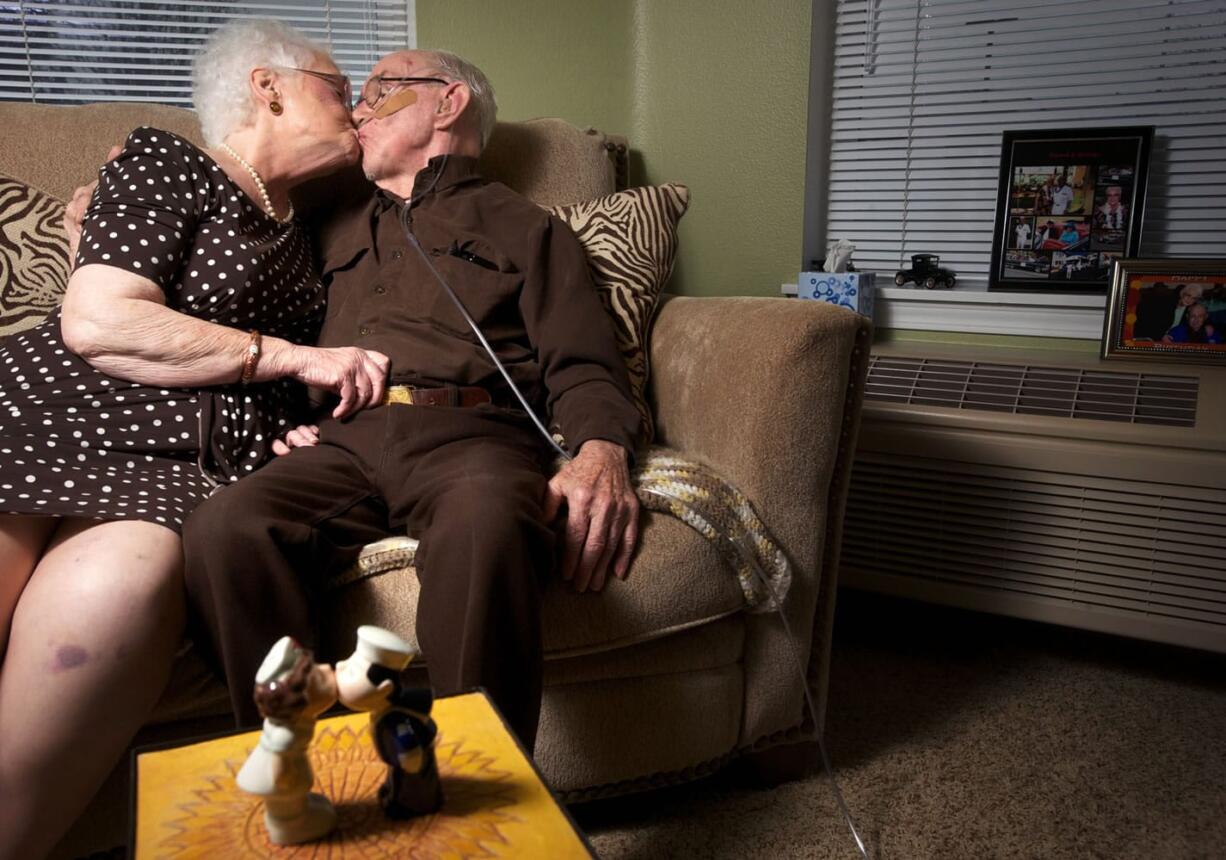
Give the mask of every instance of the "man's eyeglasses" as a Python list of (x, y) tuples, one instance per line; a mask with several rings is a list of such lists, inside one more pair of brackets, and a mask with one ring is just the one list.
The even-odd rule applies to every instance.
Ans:
[(393, 85), (407, 85), (417, 83), (434, 83), (447, 85), (450, 81), (435, 77), (397, 76), (388, 76), (376, 75), (366, 80), (361, 91), (361, 99), (368, 107), (373, 109), (386, 94), (386, 87)]
[(352, 87), (351, 83), (347, 75), (327, 73), (306, 69), (291, 67), (291, 70), (318, 78), (328, 84), (338, 97), (342, 99), (344, 105), (348, 108), (353, 104)]

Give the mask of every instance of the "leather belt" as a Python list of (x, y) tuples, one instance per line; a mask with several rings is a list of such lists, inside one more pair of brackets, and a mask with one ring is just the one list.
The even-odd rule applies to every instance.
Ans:
[(382, 403), (427, 406), (438, 406), (468, 408), (492, 402), (491, 396), (485, 389), (473, 386), (463, 387), (455, 387), (421, 388), (403, 385), (393, 385), (386, 388)]

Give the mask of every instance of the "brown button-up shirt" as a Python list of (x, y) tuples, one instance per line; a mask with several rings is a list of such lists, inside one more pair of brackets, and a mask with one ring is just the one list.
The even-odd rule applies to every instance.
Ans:
[(384, 191), (342, 207), (316, 225), (322, 278), (328, 286), (327, 314), (318, 344), (325, 347), (358, 346), (389, 355), (392, 383), (484, 386), (504, 405), (514, 405), (501, 375), (423, 258), (423, 254), (456, 293), (535, 410), (543, 405), (573, 452), (591, 437), (617, 442), (633, 454), (640, 419), (630, 397), (628, 376), (608, 317), (597, 296), (580, 242), (562, 222), (503, 184), (483, 181), (472, 156), (436, 156), (415, 178), (413, 194), (407, 205), (407, 222), (422, 251), (415, 249), (404, 232), (406, 202)]

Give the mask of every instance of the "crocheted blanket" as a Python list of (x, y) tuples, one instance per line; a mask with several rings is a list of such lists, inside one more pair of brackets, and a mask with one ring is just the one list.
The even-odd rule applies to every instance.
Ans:
[(776, 599), (783, 601), (792, 581), (790, 563), (744, 494), (706, 465), (679, 457), (659, 449), (653, 449), (636, 467), (632, 475), (638, 497), (646, 509), (671, 514), (697, 531), (712, 543), (737, 577), (751, 612), (774, 611)]
[[(666, 449), (653, 448), (639, 462), (631, 475), (639, 499), (646, 509), (675, 516), (712, 543), (738, 580), (750, 612), (774, 611), (776, 599), (783, 601), (791, 584), (792, 572), (788, 560), (745, 495), (708, 466), (676, 455)], [(415, 539), (397, 536), (366, 546), (355, 566), (333, 581), (334, 588), (364, 577), (412, 564), (417, 544)]]

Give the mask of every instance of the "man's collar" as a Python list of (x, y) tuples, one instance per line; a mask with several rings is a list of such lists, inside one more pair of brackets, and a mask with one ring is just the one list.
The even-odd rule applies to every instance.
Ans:
[(474, 156), (453, 154), (445, 154), (431, 158), (425, 167), (418, 172), (415, 177), (412, 198), (414, 204), (431, 191), (442, 191), (460, 184), (479, 179), (478, 160)]
[[(468, 155), (446, 154), (433, 157), (416, 175), (411, 199), (413, 204), (417, 204), (427, 194), (444, 190), (463, 184), (481, 179), (477, 158)], [(377, 188), (375, 197), (383, 209), (391, 205), (404, 205), (405, 200), (395, 193), (382, 188)]]

